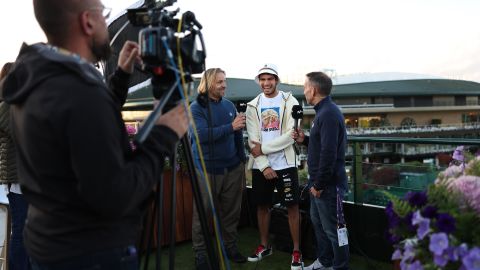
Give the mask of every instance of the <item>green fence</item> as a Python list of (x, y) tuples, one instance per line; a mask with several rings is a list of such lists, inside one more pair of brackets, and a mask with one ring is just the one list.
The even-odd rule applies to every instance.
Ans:
[(349, 136), (346, 157), (346, 167), (350, 189), (344, 200), (359, 204), (370, 204), (384, 207), (389, 201), (384, 193), (386, 191), (401, 198), (410, 191), (419, 191), (424, 190), (435, 181), (439, 172), (444, 170), (452, 160), (452, 154), (456, 147), (464, 145), (468, 156), (479, 150), (480, 140), (441, 138), (405, 138), (359, 137)]

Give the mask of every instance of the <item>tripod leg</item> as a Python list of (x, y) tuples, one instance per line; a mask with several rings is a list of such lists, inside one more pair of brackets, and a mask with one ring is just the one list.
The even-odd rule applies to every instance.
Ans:
[(157, 242), (156, 263), (156, 270), (160, 270), (161, 266), (161, 248), (162, 230), (163, 216), (162, 218), (163, 212), (163, 200), (164, 186), (163, 175), (161, 175), (158, 185), (158, 190), (156, 195), (158, 204), (157, 209)]
[(182, 139), (183, 148), (188, 167), (192, 186), (192, 190), (194, 197), (194, 202), (196, 206), (198, 213), (199, 218), (206, 247), (208, 262), (211, 270), (215, 270), (219, 269), (218, 258), (217, 254), (212, 243), (208, 227), (207, 219), (205, 210), (203, 206), (202, 199), (202, 195), (200, 192), (200, 187), (198, 181), (197, 175), (195, 172), (195, 168), (193, 160), (192, 152), (190, 143), (186, 135)]
[(172, 170), (171, 191), (171, 195), (170, 218), (170, 237), (169, 260), (169, 270), (173, 270), (175, 265), (175, 254), (176, 232), (176, 183), (177, 175), (176, 171), (177, 163), (177, 157), (176, 150), (178, 147), (178, 143), (177, 143), (172, 157), (171, 158)]
[(155, 196), (154, 200), (153, 201), (152, 214), (149, 218), (148, 214), (148, 210), (145, 218), (144, 233), (142, 235), (140, 247), (139, 251), (143, 249), (143, 243), (146, 238), (146, 247), (143, 253), (145, 257), (144, 260), (144, 268), (142, 269), (146, 270), (150, 268), (148, 268), (149, 263), (152, 240), (154, 232), (154, 226), (156, 218), (155, 212), (156, 214), (157, 212), (156, 208), (158, 204), (157, 200), (158, 196)]

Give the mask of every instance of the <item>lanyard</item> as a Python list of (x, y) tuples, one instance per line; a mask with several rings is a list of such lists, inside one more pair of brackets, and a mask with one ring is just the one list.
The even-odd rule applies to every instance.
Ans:
[(337, 227), (339, 228), (346, 227), (346, 223), (345, 221), (343, 209), (343, 202), (340, 195), (340, 190), (337, 185), (336, 189), (337, 191), (337, 212), (336, 210), (337, 216)]

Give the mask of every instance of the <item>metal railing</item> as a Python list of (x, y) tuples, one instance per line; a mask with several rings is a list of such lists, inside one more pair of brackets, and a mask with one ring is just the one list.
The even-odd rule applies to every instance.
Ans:
[(387, 126), (377, 127), (351, 128), (347, 128), (347, 134), (354, 136), (355, 135), (365, 135), (388, 134), (395, 134), (414, 133), (437, 132), (455, 131), (468, 130), (480, 130), (480, 122), (469, 122), (471, 123), (453, 124), (443, 124), (433, 125), (435, 124), (428, 125), (406, 126)]
[[(446, 168), (451, 154), (456, 147), (462, 145), (471, 150), (478, 150), (480, 145), (480, 139), (420, 138), (364, 137), (348, 136), (348, 142), (351, 153), (347, 155), (346, 169), (349, 180), (350, 191), (346, 195), (345, 200), (358, 204), (371, 204), (379, 206), (385, 206), (388, 200), (382, 191), (386, 191), (400, 197), (411, 191), (425, 190), (428, 186), (434, 182), (439, 172)], [(369, 151), (371, 145), (393, 145), (387, 148), (392, 151)], [(400, 149), (405, 149), (405, 146), (413, 146), (410, 151), (396, 151)], [(437, 151), (419, 151), (422, 149), (433, 149)]]

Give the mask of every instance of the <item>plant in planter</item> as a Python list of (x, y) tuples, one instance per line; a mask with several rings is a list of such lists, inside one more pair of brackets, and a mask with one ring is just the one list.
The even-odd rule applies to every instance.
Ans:
[[(187, 162), (186, 157), (184, 152), (184, 148), (182, 143), (179, 143), (177, 147), (176, 161), (176, 166), (175, 170), (178, 172), (179, 171), (186, 172), (188, 168), (187, 167)], [(172, 164), (173, 162), (167, 158), (165, 162), (164, 169), (171, 170), (172, 168)]]
[(426, 191), (409, 193), (403, 198), (398, 198), (387, 193), (386, 194), (391, 200), (386, 209), (389, 225), (387, 235), (395, 250), (392, 256), (392, 260), (399, 260), (401, 269), (426, 269), (447, 269), (476, 270), (480, 269), (480, 217), (480, 157), (476, 157), (465, 164), (454, 164), (439, 174), (435, 183), (430, 185)]
[(125, 127), (129, 138), (130, 146), (133, 152), (134, 151), (136, 150), (136, 146), (133, 140), (134, 140), (134, 137), (137, 132), (137, 126), (136, 124), (132, 124), (128, 123), (130, 124), (125, 124)]
[[(180, 142), (177, 147), (176, 154), (177, 152), (176, 159), (177, 162), (176, 167), (176, 171), (186, 172), (187, 170), (187, 164), (183, 146)], [(138, 123), (134, 123), (132, 122), (130, 123), (126, 123), (125, 126), (128, 136), (130, 144), (132, 151), (134, 151), (138, 148), (135, 144), (134, 139), (135, 136), (138, 131)], [(164, 166), (164, 170), (169, 171), (171, 171), (172, 163), (168, 158), (165, 161)]]

